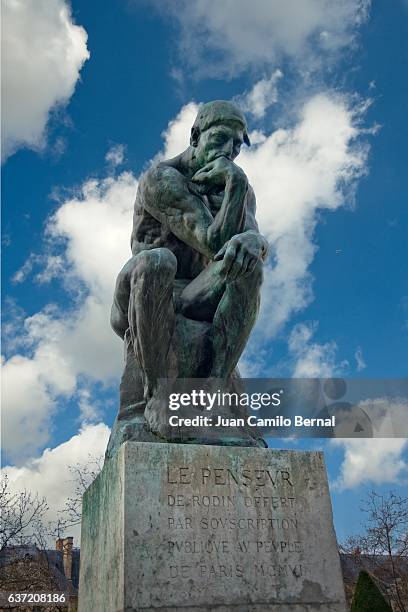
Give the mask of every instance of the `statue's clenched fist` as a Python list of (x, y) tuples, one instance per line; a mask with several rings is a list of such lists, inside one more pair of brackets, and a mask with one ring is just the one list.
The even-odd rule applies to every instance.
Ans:
[(217, 192), (225, 188), (227, 181), (231, 180), (235, 186), (241, 189), (246, 189), (248, 182), (247, 178), (243, 170), (227, 157), (220, 156), (215, 159), (204, 166), (195, 173), (191, 180), (198, 188), (201, 193), (209, 194)]

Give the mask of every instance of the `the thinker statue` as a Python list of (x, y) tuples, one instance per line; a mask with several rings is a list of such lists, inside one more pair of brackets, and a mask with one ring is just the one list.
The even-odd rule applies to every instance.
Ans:
[[(174, 158), (154, 164), (141, 178), (135, 202), (131, 242), (132, 256), (118, 275), (110, 322), (115, 332), (126, 341), (126, 365), (121, 385), (121, 405), (108, 448), (107, 457), (125, 440), (206, 442), (206, 434), (197, 432), (181, 436), (169, 429), (162, 406), (165, 399), (161, 385), (162, 379), (217, 379), (233, 390), (239, 376), (236, 367), (258, 314), (264, 262), (268, 251), (267, 241), (259, 232), (255, 216), (256, 205), (254, 192), (243, 170), (234, 162), (243, 144), (250, 145), (245, 117), (235, 105), (226, 101), (214, 101), (201, 106), (191, 131), (190, 147)], [(259, 444), (255, 433), (236, 430), (211, 443), (253, 445)]]

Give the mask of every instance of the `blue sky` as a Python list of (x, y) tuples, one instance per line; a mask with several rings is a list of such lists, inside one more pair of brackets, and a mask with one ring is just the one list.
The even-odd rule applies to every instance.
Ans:
[[(6, 0), (4, 4), (4, 61), (2, 225), (3, 237), (3, 459), (16, 488), (29, 484), (48, 496), (54, 510), (68, 493), (66, 465), (86, 460), (88, 452), (102, 452), (117, 409), (117, 388), (121, 367), (121, 344), (108, 327), (109, 305), (116, 273), (129, 255), (132, 205), (139, 175), (154, 156), (175, 154), (188, 145), (188, 133), (198, 103), (220, 98), (236, 100), (246, 111), (254, 145), (237, 158), (256, 189), (260, 227), (270, 240), (274, 252), (264, 288), (262, 313), (241, 364), (243, 373), (253, 376), (337, 376), (373, 378), (406, 377), (408, 325), (406, 143), (408, 4), (402, 0), (373, 3), (362, 0), (328, 3), (318, 0), (297, 2), (235, 1), (233, 14), (228, 15), (229, 2), (217, 3), (206, 0), (147, 2), (127, 0), (97, 4), (74, 0), (70, 10), (64, 0), (35, 0), (20, 7)], [(367, 489), (406, 489), (408, 455), (405, 440), (377, 440), (324, 446), (332, 490), (336, 529), (340, 539), (359, 527), (358, 503)]]

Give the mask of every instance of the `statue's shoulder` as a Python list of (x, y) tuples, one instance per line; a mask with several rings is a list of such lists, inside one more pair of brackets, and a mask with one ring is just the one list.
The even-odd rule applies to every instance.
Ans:
[(153, 194), (157, 192), (157, 190), (180, 189), (181, 185), (189, 181), (180, 170), (177, 163), (177, 158), (168, 160), (161, 160), (151, 165), (142, 176), (139, 183), (139, 188), (142, 194), (148, 196), (149, 193)]
[(155, 162), (146, 169), (141, 176), (139, 180), (139, 186), (143, 186), (153, 181), (158, 179), (163, 170), (162, 167), (164, 162)]
[(177, 176), (183, 179), (184, 175), (180, 172), (173, 160), (163, 160), (158, 162), (153, 163), (143, 174), (140, 180), (140, 183), (145, 186), (151, 186), (158, 182), (165, 181), (169, 178)]

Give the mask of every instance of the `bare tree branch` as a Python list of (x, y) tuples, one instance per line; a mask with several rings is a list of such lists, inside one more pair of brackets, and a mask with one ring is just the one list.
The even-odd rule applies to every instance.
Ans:
[(65, 529), (80, 524), (82, 515), (82, 496), (85, 491), (98, 475), (102, 469), (104, 460), (103, 455), (99, 456), (94, 456), (89, 453), (87, 463), (78, 463), (67, 467), (74, 478), (70, 481), (75, 483), (73, 496), (68, 498), (64, 508), (60, 512), (60, 529)]
[(44, 516), (48, 509), (48, 507), (45, 497), (41, 498), (25, 490), (18, 493), (13, 493), (10, 489), (9, 480), (7, 474), (3, 474), (0, 480), (0, 513), (1, 517), (0, 528), (0, 549), (12, 544), (19, 544), (36, 543), (43, 538), (43, 533), (44, 529), (43, 520)]

